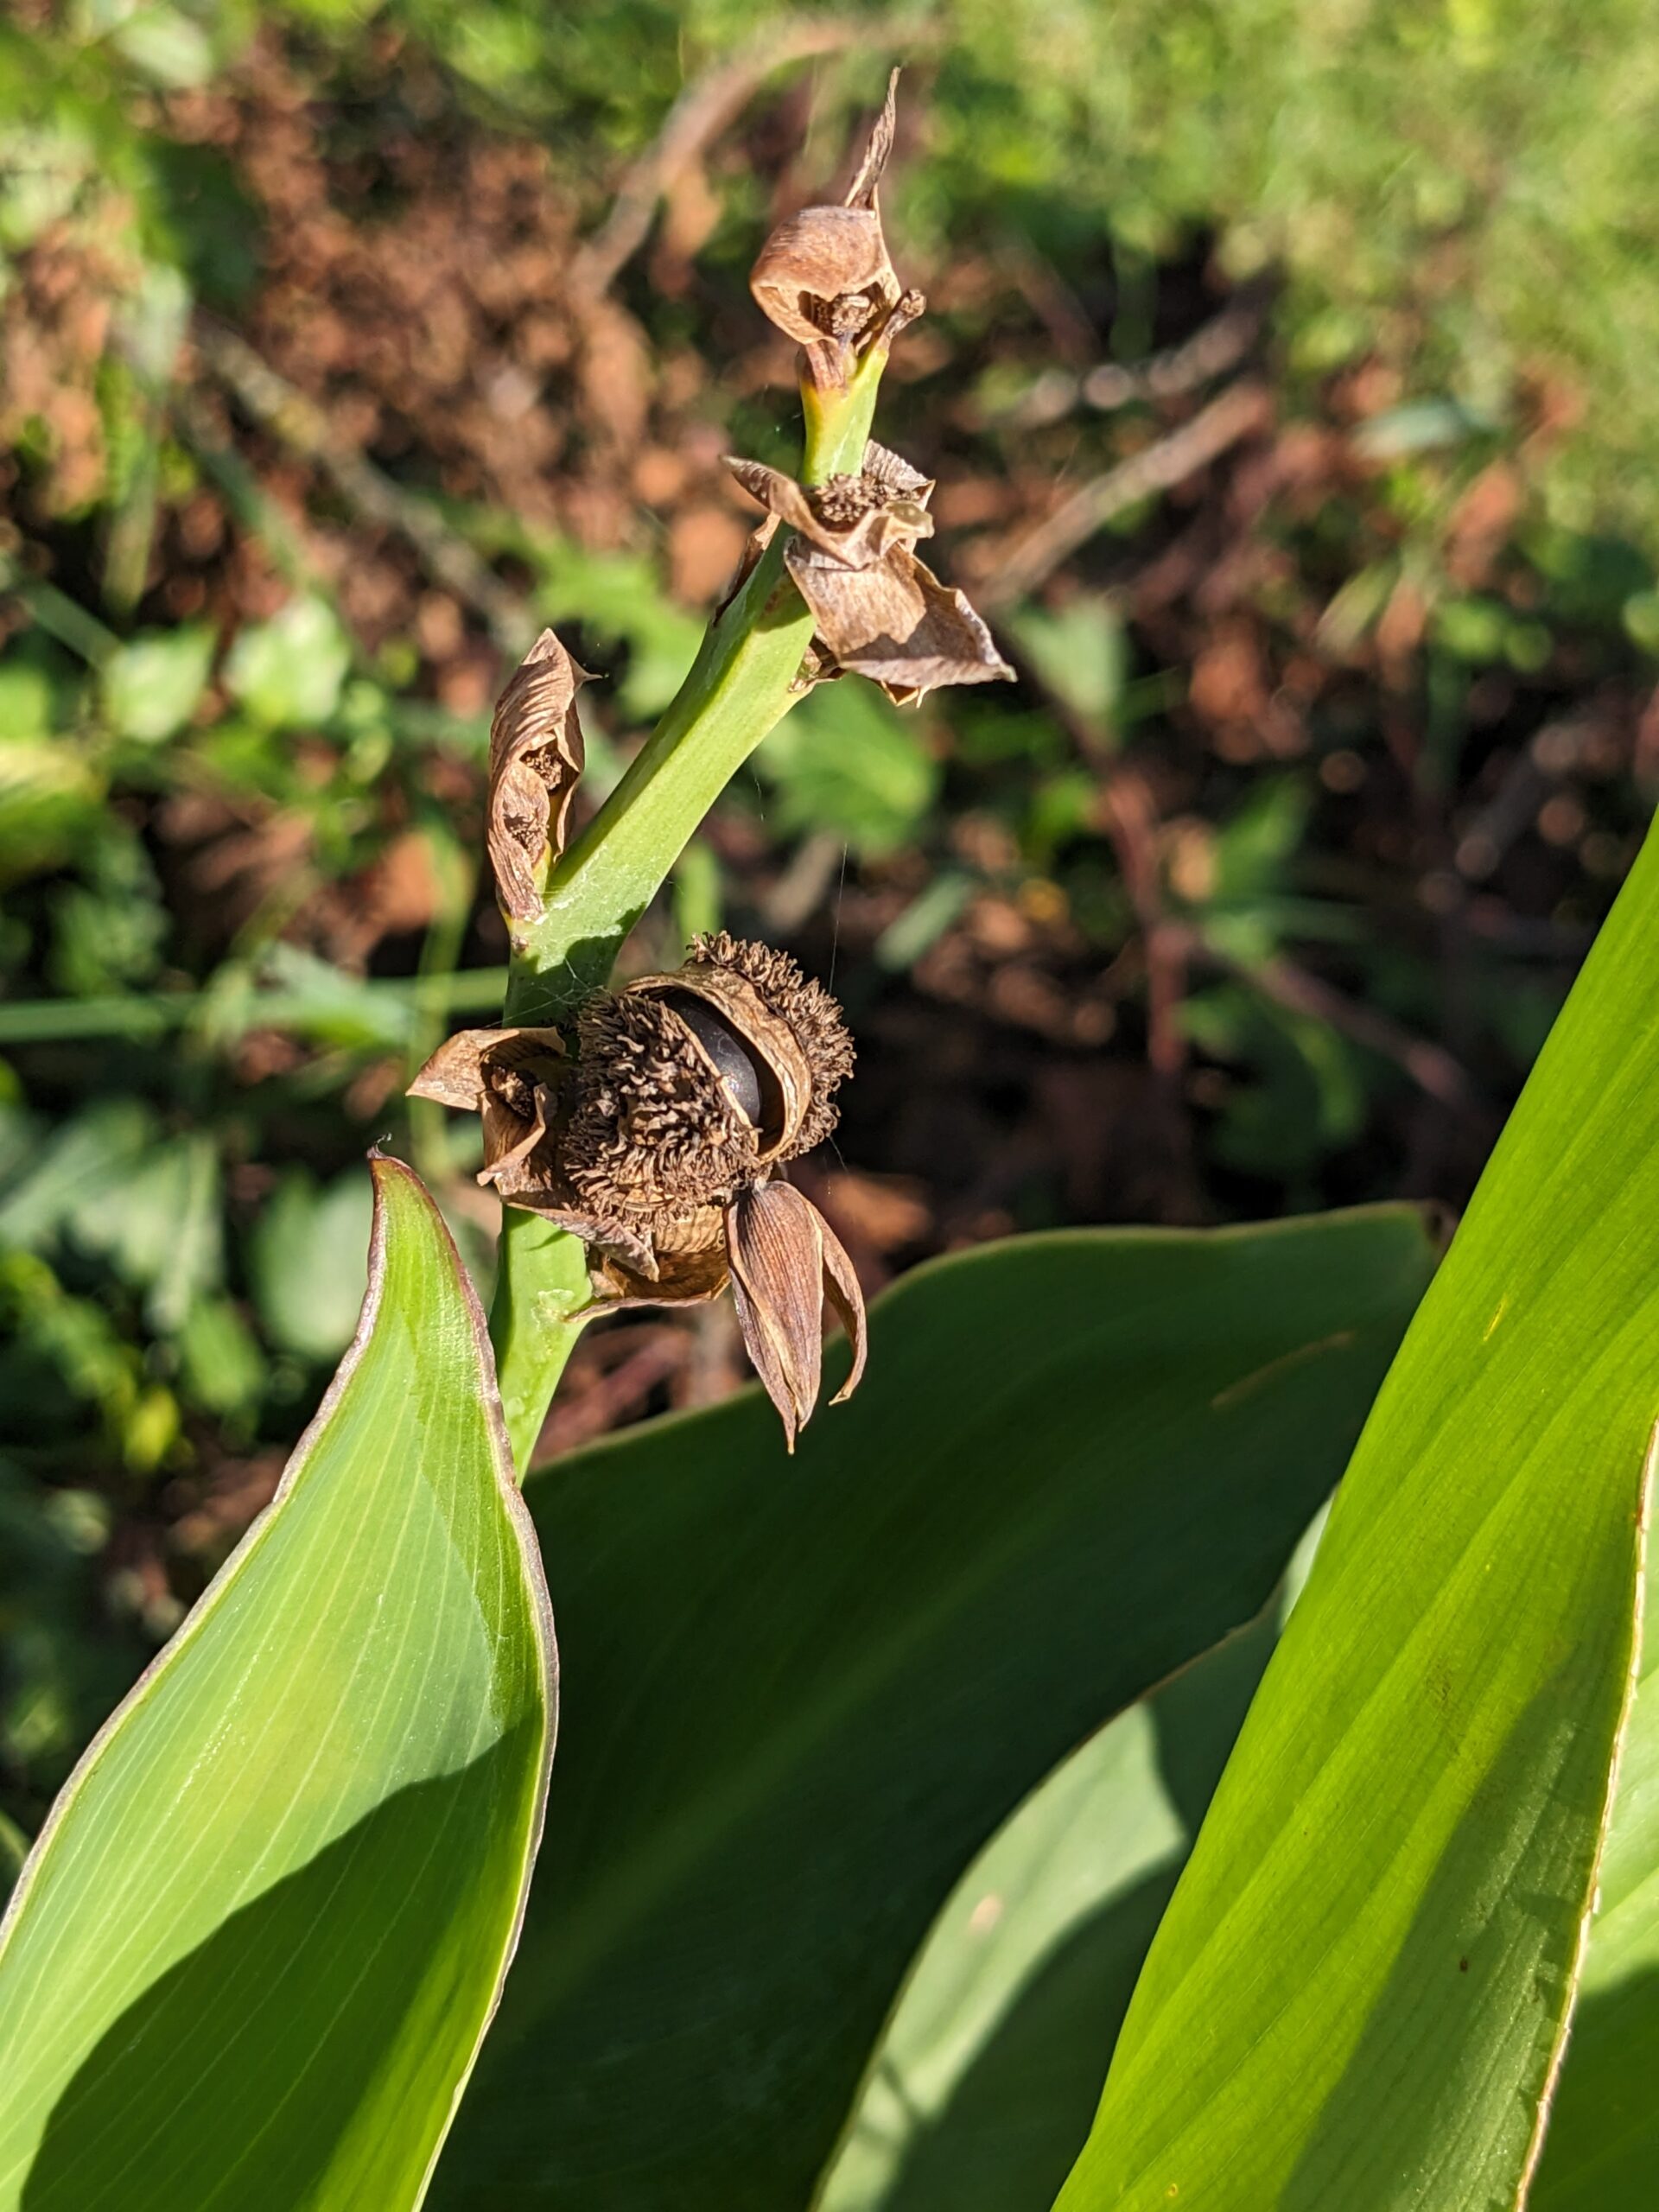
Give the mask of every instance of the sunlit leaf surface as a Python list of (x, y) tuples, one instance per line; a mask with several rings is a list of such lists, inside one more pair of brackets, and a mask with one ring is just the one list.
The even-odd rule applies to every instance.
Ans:
[(1649, 842), (1563, 1014), (1385, 1387), (1340, 1492), (1307, 1589), (1268, 1671), (1136, 1990), (1089, 2145), (1058, 2202), (1064, 2212), (1429, 2212), (1512, 2207), (1525, 2190), (1567, 2020), (1637, 1643), (1645, 1464), (1659, 1401), (1659, 1027), (1653, 1001), (1659, 938), (1659, 842)]
[(358, 1338), (270, 1510), (77, 1769), (19, 1885), (0, 1943), (0, 2206), (34, 2212), (389, 2212), (417, 2203), (511, 1955), (540, 1816), (551, 1732), (552, 1640), (536, 1548), (507, 1469), (482, 1322), (442, 1223), (410, 1171), (381, 1160), (368, 1300)]
[(758, 1394), (616, 1439), (535, 1476), (528, 1485), (559, 1612), (569, 1699), (552, 1822), (518, 1966), (433, 2190), (444, 2211), (771, 2212), (807, 2203), (910, 1958), (973, 1855), (1027, 1792), (1091, 1729), (1263, 1605), (1301, 1529), (1338, 1474), (1430, 1267), (1430, 1241), (1414, 1211), (1388, 1210), (1217, 1234), (1087, 1231), (1013, 1241), (920, 1269), (875, 1306), (869, 1372), (856, 1398), (817, 1415), (793, 1463)]

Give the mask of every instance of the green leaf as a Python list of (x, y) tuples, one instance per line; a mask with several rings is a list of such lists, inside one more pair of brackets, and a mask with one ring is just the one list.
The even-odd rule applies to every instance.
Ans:
[(263, 1208), (254, 1230), (250, 1256), (255, 1296), (261, 1319), (271, 1338), (286, 1350), (318, 1360), (336, 1357), (351, 1336), (353, 1315), (361, 1296), (370, 1230), (370, 1205), (360, 1176), (348, 1173), (321, 1189), (303, 1169), (287, 1173)]
[[(1565, 2066), (1528, 2212), (1603, 2212), (1611, 2206), (1641, 2206), (1650, 2194), (1659, 2146), (1659, 2116), (1653, 2093), (1656, 2064), (1659, 2064), (1659, 1911), (1654, 1895), (1659, 1864), (1659, 1652), (1649, 1640), (1599, 1879), (1599, 1900)], [(1650, 1575), (1647, 1594), (1648, 1620), (1656, 1598)]]
[(1098, 2096), (1096, 2051), (1116, 2037), (1142, 1961), (1281, 1628), (1306, 1580), (1326, 1516), (1322, 1510), (1299, 1545), (1282, 1586), (1264, 1611), (1089, 1738), (1027, 1798), (961, 1878), (908, 1973), (897, 2005), (868, 2063), (859, 2098), (813, 2212), (1046, 2212), (1087, 2136)]
[(1122, 616), (1108, 598), (1100, 595), (1078, 597), (1056, 611), (1028, 606), (1007, 618), (1014, 636), (1047, 690), (1101, 735), (1115, 739), (1115, 714), (1122, 696), (1128, 672), (1128, 647)]
[(1116, 2037), (1145, 1955), (1274, 1642), (1275, 1624), (1262, 1617), (1090, 1738), (1021, 1805), (958, 1883), (906, 1979), (899, 2001), (868, 2068), (862, 2091), (813, 2212), (1046, 2212), (1087, 2136), (1099, 2094), (1097, 2052)]
[(551, 1740), (552, 1638), (538, 1560), (506, 1459), (481, 1317), (435, 1208), (409, 1170), (376, 1163), (377, 1229), (363, 1327), (276, 1497), (159, 1662), (95, 1741), (54, 1809), (0, 1930), (0, 2207), (54, 2212), (192, 2212), (212, 2204), (246, 2212), (391, 2212), (416, 2205), (501, 1984), (535, 1847)]
[(206, 688), (216, 644), (215, 632), (205, 624), (141, 633), (111, 654), (99, 671), (105, 712), (118, 735), (143, 741), (156, 741), (171, 736), (188, 724)]
[(914, 716), (904, 720), (874, 685), (841, 683), (818, 686), (774, 730), (757, 756), (757, 771), (779, 798), (772, 826), (788, 831), (816, 830), (845, 841), (861, 856), (877, 856), (891, 851), (915, 833), (938, 793), (938, 770), (919, 735)]
[(1090, 2143), (1059, 2201), (1065, 2212), (1199, 2204), (1214, 2211), (1515, 2205), (1524, 2193), (1570, 2009), (1634, 1658), (1645, 1456), (1659, 1403), (1659, 1289), (1649, 1232), (1659, 1212), (1659, 1150), (1650, 1109), (1659, 1077), (1653, 977), (1659, 944), (1659, 842), (1651, 839), (1567, 1004), (1387, 1383), (1342, 1488), (1309, 1586), (1267, 1676), (1135, 1996)]
[(817, 1418), (791, 1463), (759, 1392), (615, 1439), (532, 1478), (528, 1494), (551, 1567), (569, 1677), (582, 1685), (561, 1750), (560, 1820), (543, 1857), (514, 1980), (434, 2188), (444, 2212), (632, 2211), (766, 2212), (807, 2202), (908, 1961), (969, 1859), (1019, 1801), (1090, 1730), (1261, 1607), (1305, 1522), (1332, 1484), (1428, 1269), (1429, 1243), (1414, 1211), (1389, 1210), (1217, 1234), (1077, 1231), (1007, 1243), (919, 1269), (875, 1305), (869, 1373), (855, 1399)]
[(289, 728), (325, 721), (334, 709), (351, 664), (351, 645), (331, 607), (314, 595), (292, 598), (270, 620), (243, 629), (234, 642), (225, 664), (226, 684), (254, 720), (271, 728)]

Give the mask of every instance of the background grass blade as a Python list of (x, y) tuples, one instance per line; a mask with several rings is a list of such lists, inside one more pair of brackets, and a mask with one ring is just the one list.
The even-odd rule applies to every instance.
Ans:
[(1644, 1462), (1659, 1402), (1659, 1141), (1650, 1105), (1659, 1082), (1659, 843), (1650, 838), (1551, 1039), (1385, 1387), (1340, 1493), (1308, 1587), (1268, 1671), (1136, 1992), (1090, 2142), (1058, 2202), (1065, 2212), (1181, 2205), (1208, 2212), (1512, 2206), (1523, 2192), (1573, 1993), (1637, 1640)]
[(1079, 1232), (1011, 1242), (918, 1270), (876, 1306), (869, 1374), (856, 1399), (814, 1421), (793, 1464), (759, 1394), (626, 1435), (534, 1478), (527, 1489), (551, 1569), (573, 1700), (561, 1748), (557, 1821), (541, 1864), (518, 1965), (434, 2189), (445, 2210), (766, 2212), (809, 2201), (907, 1963), (972, 1855), (1023, 1796), (1094, 1726), (1259, 1608), (1342, 1465), (1431, 1265), (1428, 1236), (1414, 1211), (1395, 1209), (1218, 1234)]
[(316, 2212), (417, 2204), (512, 1952), (541, 1814), (553, 1721), (551, 1623), (534, 1542), (510, 1478), (480, 1315), (436, 1210), (407, 1168), (379, 1160), (369, 1294), (358, 1337), (276, 1497), (172, 1644), (98, 1738), (59, 1802), (15, 1897), (0, 1944), (0, 2206), (31, 2212)]

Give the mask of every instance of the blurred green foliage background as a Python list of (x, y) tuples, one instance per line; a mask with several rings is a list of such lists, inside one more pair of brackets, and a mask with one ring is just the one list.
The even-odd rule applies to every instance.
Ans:
[[(27, 1832), (97, 1721), (263, 1503), (354, 1321), (369, 1207), (363, 1150), (388, 1141), (433, 1183), (482, 1277), (493, 1231), (464, 1131), (401, 1090), (447, 1026), (496, 1010), (505, 944), (477, 871), (487, 710), (505, 669), (546, 620), (607, 680), (586, 692), (591, 805), (672, 691), (753, 518), (718, 465), (730, 449), (788, 464), (796, 429), (791, 356), (748, 302), (745, 271), (769, 223), (827, 187), (893, 59), (907, 66), (899, 143), (884, 198), (897, 262), (932, 308), (889, 377), (881, 434), (938, 480), (941, 567), (991, 614), (1021, 680), (899, 715), (853, 682), (817, 691), (740, 778), (628, 951), (642, 969), (717, 920), (789, 944), (844, 995), (863, 1049), (839, 1148), (812, 1181), (873, 1287), (929, 1250), (1061, 1220), (1217, 1220), (1403, 1192), (1462, 1200), (1642, 832), (1656, 773), (1659, 241), (1645, 159), (1659, 122), (1659, 33), (1634, 0), (1505, 18), (1488, 0), (952, 4), (785, 16), (749, 5), (277, 4), (16, 0), (0, 32), (0, 1806)], [(719, 1312), (594, 1332), (552, 1420), (549, 1449), (736, 1382), (729, 1327)]]

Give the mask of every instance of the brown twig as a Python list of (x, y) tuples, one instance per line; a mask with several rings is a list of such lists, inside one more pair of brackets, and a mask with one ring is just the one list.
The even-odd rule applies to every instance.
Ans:
[(1194, 946), (1205, 958), (1291, 1011), (1312, 1017), (1399, 1065), (1418, 1087), (1441, 1104), (1465, 1112), (1479, 1103), (1475, 1084), (1462, 1064), (1443, 1047), (1417, 1036), (1388, 1016), (1358, 1002), (1281, 954), (1259, 963), (1239, 962), (1221, 952), (1194, 931)]
[(568, 276), (569, 297), (579, 312), (601, 298), (648, 237), (658, 205), (708, 147), (740, 114), (765, 79), (782, 68), (856, 46), (868, 36), (868, 26), (861, 22), (801, 16), (774, 24), (694, 79), (675, 100), (654, 143), (626, 169), (612, 207), (596, 232), (577, 249)]
[(1217, 315), (1182, 342), (1134, 364), (1101, 363), (1082, 374), (1057, 371), (1043, 375), (1006, 418), (1016, 428), (1040, 428), (1060, 419), (1080, 405), (1102, 412), (1112, 411), (1137, 400), (1162, 401), (1185, 396), (1240, 365), (1262, 328), (1267, 302), (1265, 287), (1242, 289)]
[(1081, 486), (1052, 514), (1030, 531), (976, 594), (983, 605), (1003, 606), (1029, 595), (1068, 557), (1116, 515), (1160, 492), (1167, 491), (1214, 461), (1230, 447), (1266, 425), (1271, 416), (1271, 397), (1265, 387), (1253, 381), (1241, 381), (1226, 388), (1183, 425)]
[(521, 600), (452, 529), (429, 502), (397, 484), (359, 451), (337, 438), (322, 409), (270, 366), (245, 339), (211, 317), (199, 314), (192, 328), (198, 355), (252, 418), (326, 474), (357, 514), (402, 536), (413, 545), (433, 577), (481, 617), (504, 653), (517, 660), (535, 634), (535, 620)]

